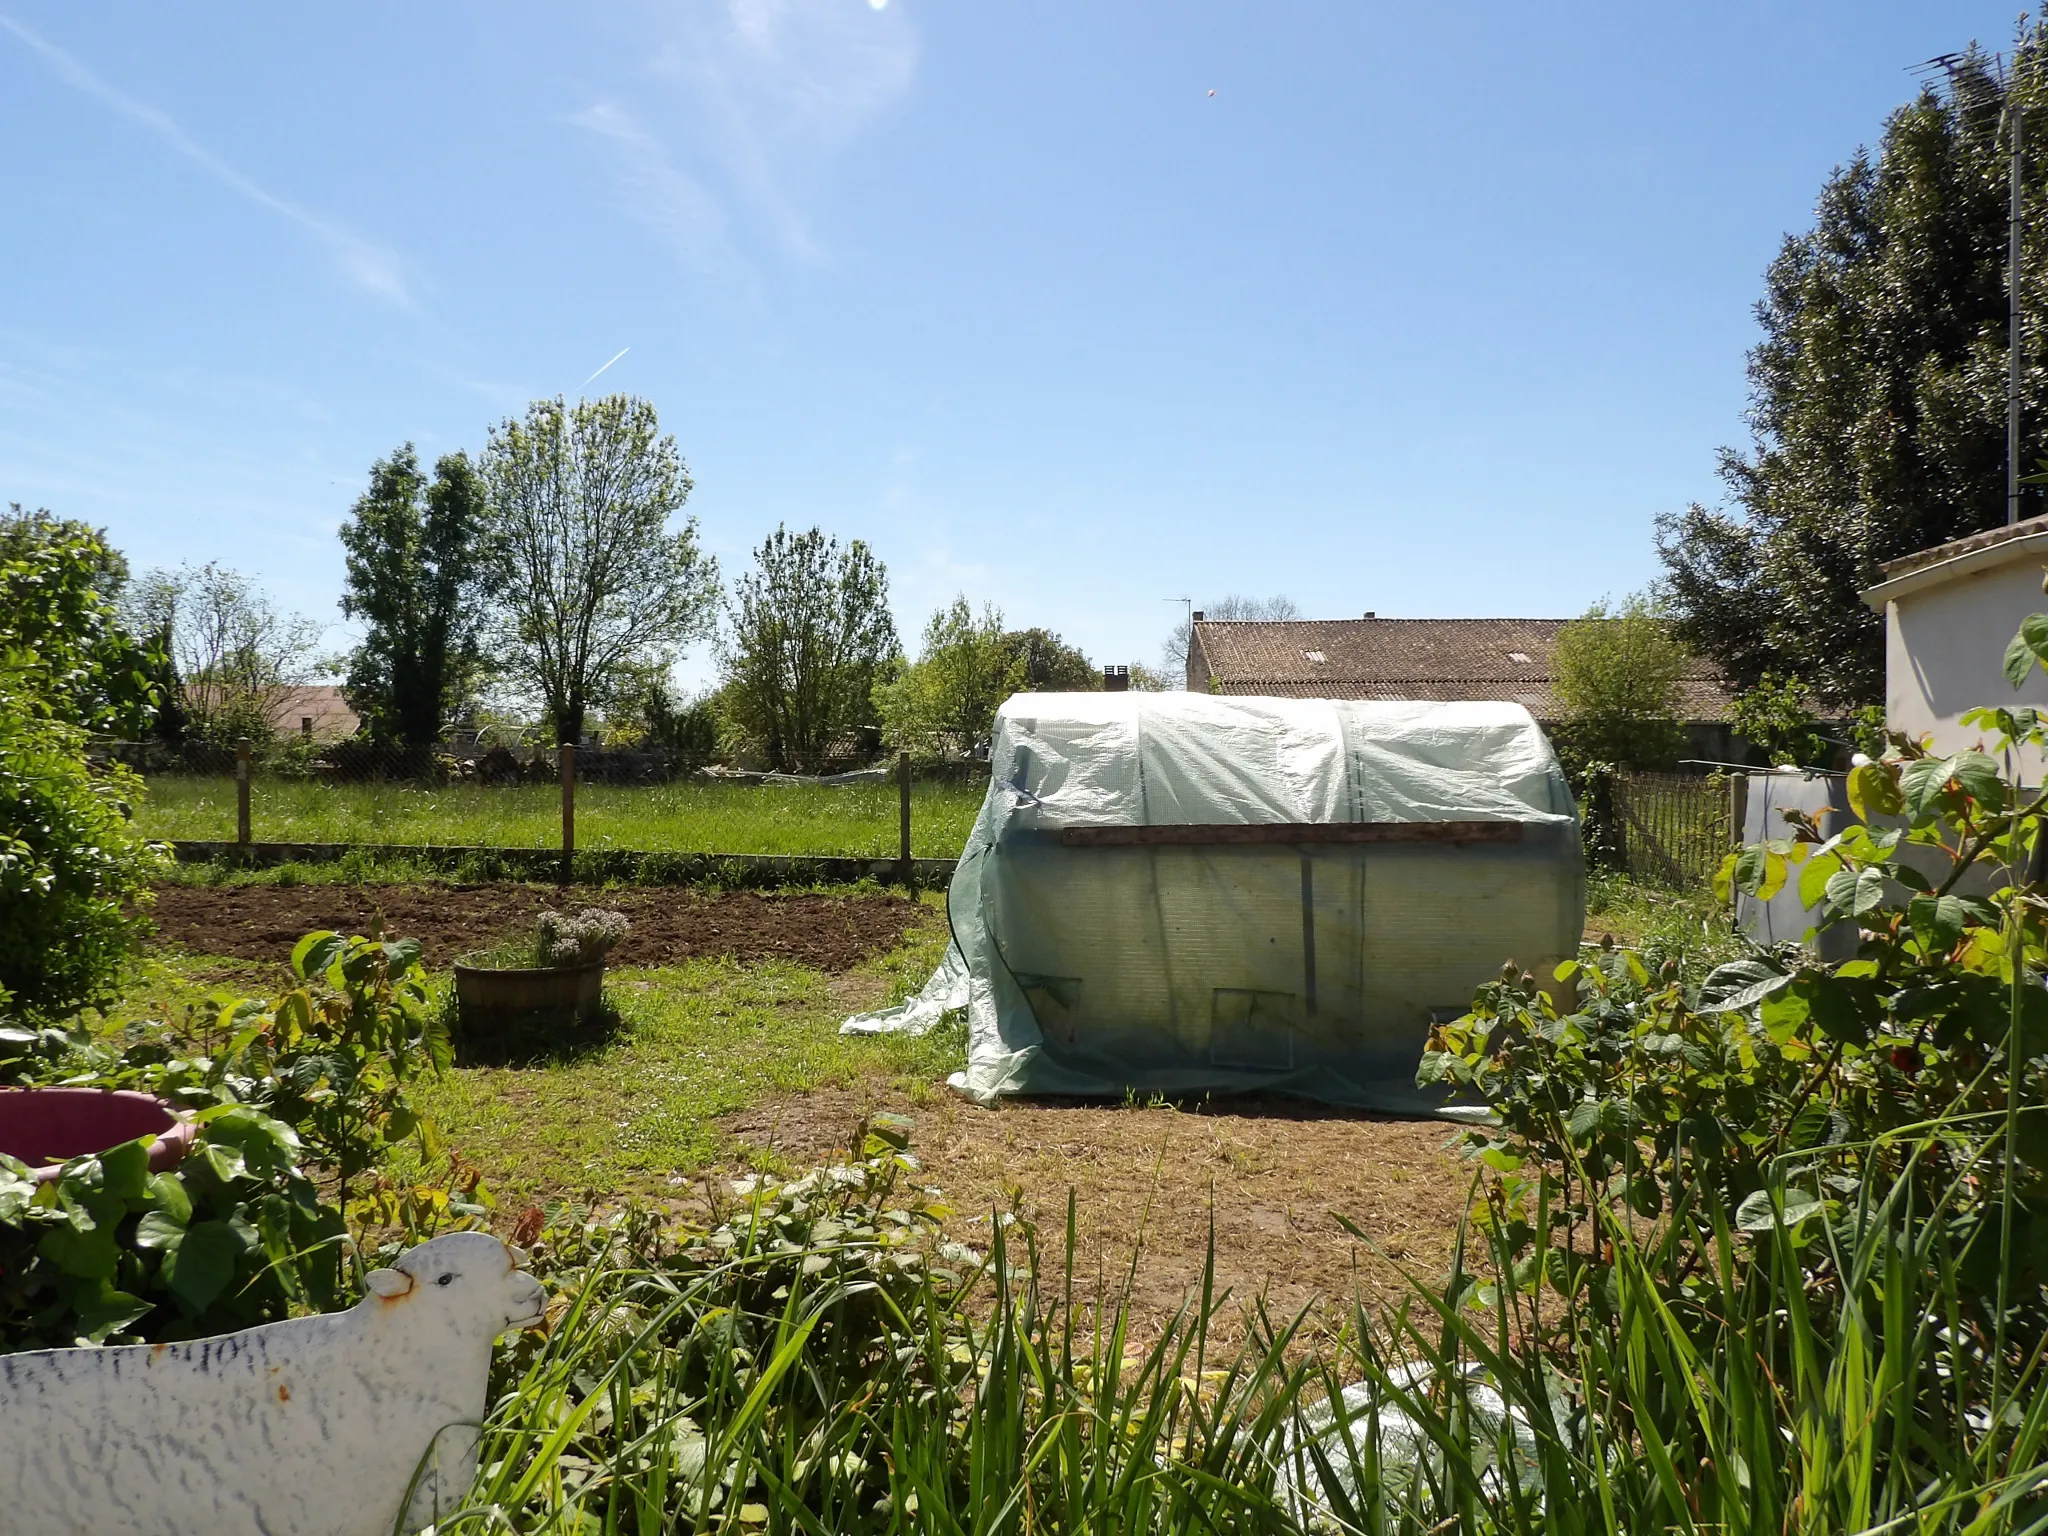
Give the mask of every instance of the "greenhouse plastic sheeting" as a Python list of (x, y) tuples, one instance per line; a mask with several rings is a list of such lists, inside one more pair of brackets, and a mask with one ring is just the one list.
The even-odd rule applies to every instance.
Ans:
[(1542, 974), (1577, 952), (1585, 895), (1577, 815), (1558, 761), (1534, 719), (1517, 704), (1370, 702), (1109, 692), (1014, 696), (997, 713), (989, 790), (949, 890), (953, 944), (921, 995), (900, 1007), (847, 1020), (846, 1032), (924, 1031), (953, 1009), (967, 1009), (968, 1064), (952, 1085), (982, 1103), (1003, 1095), (1269, 1090), (1391, 1111), (1434, 1112), (1441, 1100), (1413, 1082), (1431, 1022), (1465, 1013), (1475, 990), (1511, 959)]

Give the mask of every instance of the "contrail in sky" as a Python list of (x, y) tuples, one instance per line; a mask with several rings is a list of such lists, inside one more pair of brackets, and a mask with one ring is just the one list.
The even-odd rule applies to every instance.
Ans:
[(630, 350), (630, 346), (622, 349), (585, 380), (579, 388), (587, 387), (587, 385), (621, 359)]

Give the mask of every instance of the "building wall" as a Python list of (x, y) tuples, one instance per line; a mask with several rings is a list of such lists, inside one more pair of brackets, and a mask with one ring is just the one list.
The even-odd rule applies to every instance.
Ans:
[[(2048, 677), (2038, 671), (2016, 692), (2002, 675), (2003, 655), (2024, 617), (2048, 609), (2042, 590), (2042, 568), (2037, 559), (2025, 558), (1892, 598), (1886, 608), (1886, 716), (1888, 727), (1914, 737), (1931, 735), (1936, 751), (1950, 752), (1989, 742), (1981, 730), (1961, 725), (1960, 716), (1976, 707), (2018, 704), (2048, 707)], [(2045, 769), (2039, 753), (2030, 752), (2005, 767), (2029, 783), (2042, 783)]]

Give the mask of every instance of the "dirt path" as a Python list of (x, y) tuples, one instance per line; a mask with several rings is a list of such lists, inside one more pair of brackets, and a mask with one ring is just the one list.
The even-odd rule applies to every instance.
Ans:
[[(1262, 1298), (1277, 1320), (1314, 1305), (1318, 1331), (1341, 1326), (1354, 1295), (1379, 1312), (1406, 1294), (1402, 1265), (1433, 1281), (1447, 1270), (1458, 1221), (1465, 1211), (1469, 1171), (1448, 1143), (1456, 1132), (1448, 1124), (1375, 1118), (1288, 1100), (1234, 1100), (1208, 1107), (1113, 1106), (1039, 1101), (984, 1110), (947, 1096), (915, 1106), (898, 1097), (845, 1090), (796, 1095), (728, 1118), (721, 1125), (740, 1141), (804, 1166), (844, 1154), (864, 1115), (878, 1108), (911, 1114), (916, 1124), (912, 1150), (958, 1214), (950, 1225), (961, 1239), (986, 1245), (991, 1211), (1016, 1210), (1034, 1220), (1053, 1261), (1063, 1241), (1069, 1187), (1074, 1193), (1078, 1239), (1077, 1290), (1101, 1276), (1114, 1288), (1122, 1284), (1136, 1235), (1143, 1232), (1133, 1298), (1139, 1319), (1154, 1328), (1200, 1287), (1213, 1216), (1218, 1290), (1229, 1290), (1239, 1306)], [(1345, 1216), (1373, 1240), (1362, 1244), (1339, 1224)]]
[(615, 965), (661, 965), (705, 955), (729, 955), (743, 961), (787, 959), (828, 971), (845, 971), (865, 958), (895, 948), (926, 909), (900, 896), (770, 895), (666, 888), (600, 888), (494, 884), (475, 886), (159, 886), (152, 916), (162, 940), (195, 953), (282, 962), (302, 935), (321, 928), (364, 934), (380, 921), (383, 933), (419, 939), (429, 965), (446, 965), (462, 954), (528, 930), (542, 908), (608, 907), (626, 913), (632, 930), (610, 957)]

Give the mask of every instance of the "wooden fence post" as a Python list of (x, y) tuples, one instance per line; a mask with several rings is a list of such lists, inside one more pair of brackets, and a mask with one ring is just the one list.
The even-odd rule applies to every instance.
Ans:
[(237, 843), (245, 851), (251, 841), (251, 742), (246, 738), (241, 738), (236, 746)]
[(911, 760), (908, 751), (899, 753), (898, 772), (899, 798), (899, 863), (901, 879), (907, 889), (913, 884), (911, 779)]
[(573, 743), (561, 743), (558, 749), (562, 813), (562, 861), (561, 880), (567, 884), (572, 877), (574, 848), (575, 750)]

